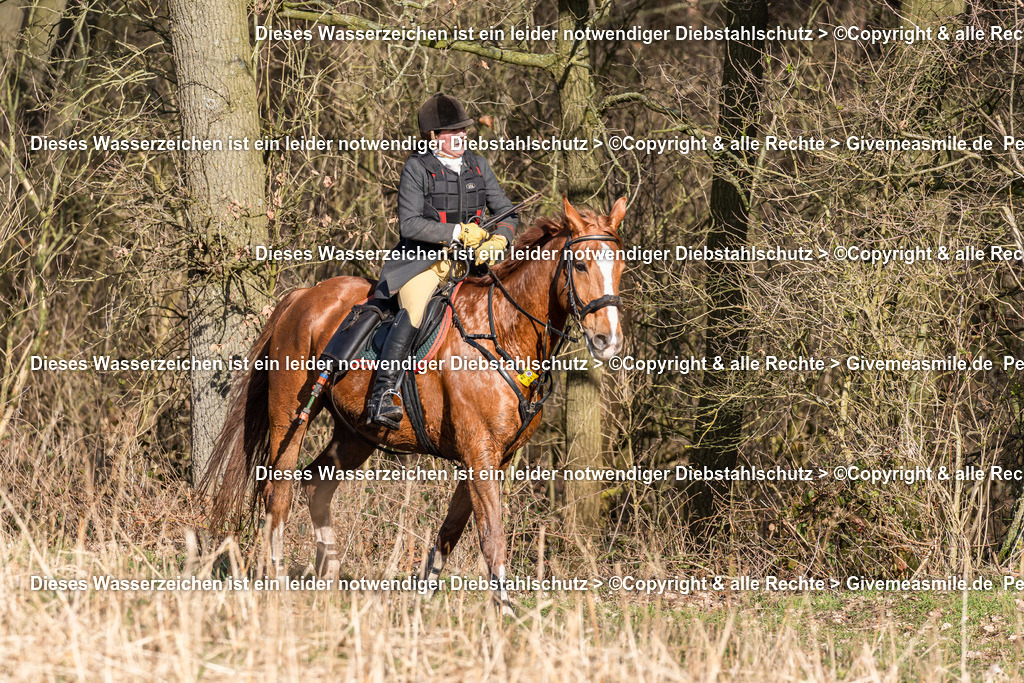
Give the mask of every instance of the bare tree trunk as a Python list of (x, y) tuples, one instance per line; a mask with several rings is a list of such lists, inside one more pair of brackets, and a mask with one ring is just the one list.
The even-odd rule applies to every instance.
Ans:
[[(48, 332), (49, 300), (46, 271), (55, 255), (54, 248), (69, 228), (57, 212), (48, 210), (62, 188), (62, 173), (68, 155), (67, 151), (47, 151), (33, 155), (30, 165), (23, 163), (28, 136), (34, 133), (49, 133), (49, 122), (59, 120), (66, 112), (57, 90), (66, 86), (56, 68), (60, 56), (58, 50), (58, 29), (68, 10), (67, 0), (0, 0), (0, 57), (3, 68), (0, 76), (3, 80), (0, 125), (0, 188), (9, 198), (21, 194), (30, 201), (11, 203), (20, 205), (18, 223), (32, 246), (32, 257), (25, 261), (27, 281), (23, 285), (21, 305), (11, 308), (9, 301), (0, 301), (0, 315), (5, 321), (0, 330), (0, 401), (0, 437), (11, 424), (16, 404), (10, 399), (23, 391), (29, 379), (29, 358), (38, 352)], [(12, 352), (19, 327), (32, 338), (24, 353), (17, 361)], [(19, 276), (18, 271), (10, 271), (10, 280), (5, 276), (0, 287), (12, 285)], [(33, 321), (27, 314), (33, 310), (38, 311)], [(84, 64), (87, 48), (80, 58)], [(81, 82), (74, 80), (74, 88)], [(47, 182), (38, 182), (44, 176)]]
[[(559, 103), (562, 116), (561, 137), (566, 138), (594, 139), (600, 136), (601, 124), (596, 108), (596, 90), (586, 41), (573, 42), (562, 39), (563, 31), (586, 28), (589, 16), (589, 3), (585, 0), (559, 0), (559, 10), (557, 51), (564, 68), (558, 82)], [(589, 370), (571, 370), (566, 373), (565, 435), (566, 469), (604, 468), (605, 460), (601, 413), (601, 369), (592, 366)], [(563, 168), (566, 193), (571, 202), (602, 203), (600, 170), (596, 154), (592, 148), (585, 151), (566, 151)], [(583, 531), (597, 528), (601, 521), (601, 483), (592, 481), (567, 481), (565, 487), (569, 526)], [(582, 357), (588, 356), (581, 344), (573, 352)]]
[[(11, 171), (20, 172), (19, 163), (12, 169), (9, 162), (10, 153), (21, 146), (20, 138), (27, 139), (27, 134), (44, 132), (45, 111), (49, 108), (52, 79), (49, 74), (54, 51), (57, 44), (59, 24), (67, 9), (67, 0), (0, 0), (0, 77), (10, 80), (3, 90), (3, 100), (0, 105), (7, 115), (0, 120), (0, 133), (8, 150), (0, 155), (0, 176), (6, 178)], [(19, 124), (24, 125), (25, 130), (16, 132)]]
[(23, 21), (23, 9), (20, 2), (15, 0), (9, 0), (0, 3), (0, 72), (6, 77), (11, 67), (10, 61), (13, 57), (18, 44), (20, 32)]
[(58, 36), (58, 25), (67, 8), (67, 0), (37, 0), (30, 3), (21, 3), (28, 13), (24, 34), (27, 54), (31, 61), (26, 70), (25, 76), (28, 81), (27, 87), (33, 102), (43, 102), (47, 97), (41, 92), (44, 87), (47, 68)]
[[(709, 365), (703, 376), (703, 384), (694, 425), (695, 464), (713, 470), (731, 469), (736, 465), (743, 424), (743, 404), (729, 395), (728, 370), (711, 370), (711, 361), (720, 356), (726, 369), (730, 361), (744, 354), (746, 349), (745, 302), (738, 262), (709, 260), (705, 287), (709, 306), (705, 336), (705, 352)], [(756, 133), (755, 119), (762, 89), (764, 44), (726, 41), (722, 81), (719, 97), (719, 134), (727, 140)], [(710, 200), (711, 227), (707, 242), (708, 249), (738, 248), (746, 243), (749, 217), (750, 179), (743, 153), (725, 151), (716, 160)], [(746, 26), (764, 28), (767, 23), (767, 0), (733, 0), (725, 4), (729, 27)], [(714, 480), (696, 488), (693, 503), (697, 519), (709, 520), (717, 508), (717, 502), (728, 495), (728, 481)]]
[[(264, 193), (266, 172), (261, 153), (253, 149), (252, 142), (259, 137), (257, 93), (245, 2), (238, 0), (170, 0), (182, 137), (223, 141), (222, 151), (189, 151), (185, 153), (185, 175), (191, 199), (187, 214), (190, 237), (188, 305), (190, 354), (197, 359), (221, 360), (224, 370), (192, 372), (192, 476), (195, 483), (206, 468), (215, 438), (223, 421), (231, 374), (227, 369), (227, 358), (244, 356), (259, 326), (257, 316), (269, 299), (266, 280), (247, 268), (239, 268), (237, 258), (248, 246), (267, 242), (267, 219)], [(229, 150), (229, 141), (246, 140), (248, 149)]]

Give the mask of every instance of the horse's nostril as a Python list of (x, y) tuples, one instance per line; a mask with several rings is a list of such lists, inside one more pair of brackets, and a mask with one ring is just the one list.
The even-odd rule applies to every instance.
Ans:
[(602, 334), (598, 334), (593, 337), (593, 343), (596, 348), (601, 349), (605, 348), (608, 344), (608, 340), (607, 336)]

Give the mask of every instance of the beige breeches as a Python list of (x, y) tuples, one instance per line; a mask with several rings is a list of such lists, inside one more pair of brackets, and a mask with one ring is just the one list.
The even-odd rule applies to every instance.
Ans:
[(426, 306), (439, 284), (446, 280), (450, 272), (451, 267), (449, 261), (442, 260), (435, 263), (425, 271), (415, 276), (399, 289), (398, 296), (399, 306), (408, 311), (411, 324), (418, 328), (422, 321)]

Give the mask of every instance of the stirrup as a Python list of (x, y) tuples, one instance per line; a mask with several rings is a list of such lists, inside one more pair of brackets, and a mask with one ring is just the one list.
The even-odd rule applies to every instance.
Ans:
[(378, 405), (379, 409), (385, 406), (384, 400), (392, 395), (398, 399), (398, 404), (388, 403), (387, 406), (402, 409), (404, 412), (404, 404), (400, 390), (397, 388), (392, 387), (387, 389), (382, 393)]
[[(375, 424), (393, 429), (398, 428), (405, 413), (404, 408), (404, 403), (400, 391), (395, 388), (389, 388), (384, 390), (375, 404), (368, 420), (371, 424)], [(398, 398), (398, 404), (396, 405), (389, 400), (393, 396)], [(394, 418), (384, 413), (385, 411), (394, 415)]]

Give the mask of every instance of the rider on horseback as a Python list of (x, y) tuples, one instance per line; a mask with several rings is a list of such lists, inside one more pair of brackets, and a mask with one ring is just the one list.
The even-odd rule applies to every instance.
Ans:
[(434, 151), (412, 153), (402, 170), (398, 193), (398, 209), (400, 241), (383, 267), (374, 297), (387, 299), (397, 294), (400, 310), (384, 344), (379, 367), (369, 405), (368, 423), (397, 428), (403, 416), (403, 408), (389, 400), (392, 395), (399, 396), (400, 363), (409, 353), (430, 298), (450, 274), (452, 261), (421, 256), (461, 242), (465, 248), (476, 248), (476, 264), (495, 264), (510, 241), (518, 222), (517, 214), (513, 213), (499, 223), (491, 235), (480, 226), (485, 208), (495, 215), (505, 212), (513, 206), (500, 187), (486, 160), (465, 149), (466, 127), (475, 124), (455, 98), (437, 92), (420, 107), (417, 118), (421, 136), (434, 142)]

